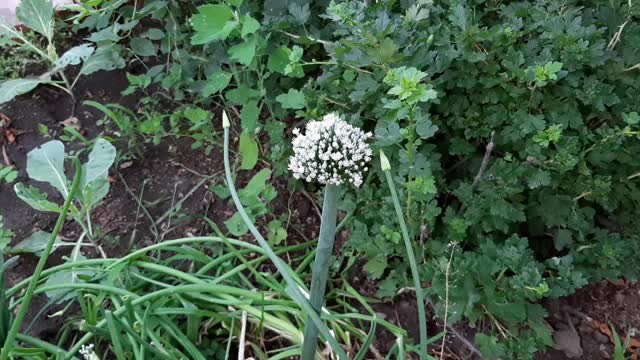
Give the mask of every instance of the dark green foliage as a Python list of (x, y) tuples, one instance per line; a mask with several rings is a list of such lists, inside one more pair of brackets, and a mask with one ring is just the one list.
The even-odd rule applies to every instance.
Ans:
[[(428, 291), (439, 316), (444, 315), (446, 293), (449, 288), (449, 320), (468, 319), (482, 329), (475, 342), (488, 358), (531, 358), (533, 353), (552, 343), (540, 299), (568, 295), (588, 282), (604, 278), (638, 278), (640, 241), (638, 237), (640, 154), (640, 9), (636, 3), (619, 0), (610, 2), (538, 0), (512, 2), (494, 0), (345, 2), (268, 0), (264, 1), (190, 2), (150, 1), (136, 16), (148, 16), (162, 21), (163, 27), (131, 41), (135, 51), (148, 56), (157, 51), (168, 59), (165, 65), (150, 69), (146, 77), (131, 77), (134, 90), (157, 84), (177, 103), (205, 109), (215, 106), (235, 107), (247, 145), (261, 136), (270, 139), (266, 152), (276, 175), (286, 174), (288, 128), (299, 120), (317, 118), (331, 111), (339, 111), (349, 122), (374, 133), (373, 147), (388, 154), (418, 258), (422, 260), (421, 278), (430, 283)], [(388, 192), (384, 190), (382, 173), (376, 163), (363, 187), (349, 196), (342, 207), (358, 210), (350, 224), (350, 239), (342, 253), (355, 256), (346, 260), (349, 265), (361, 258), (364, 269), (379, 282), (379, 297), (393, 297), (401, 287), (410, 286), (406, 256)], [(211, 128), (185, 114), (190, 126), (203, 134), (198, 143), (201, 147)], [(83, 26), (108, 30), (109, 23), (92, 14)], [(254, 216), (265, 214), (264, 204), (258, 201)], [(241, 149), (244, 157), (255, 153), (254, 146)], [(131, 8), (125, 7), (122, 18), (130, 18)], [(450, 264), (448, 287), (444, 273)]]
[[(565, 296), (588, 282), (607, 277), (638, 277), (637, 211), (640, 193), (637, 188), (640, 148), (638, 118), (640, 79), (634, 66), (640, 63), (638, 11), (622, 1), (609, 3), (540, 1), (520, 2), (474, 1), (440, 2), (430, 3), (386, 2), (365, 6), (358, 2), (331, 3), (327, 9), (327, 53), (336, 65), (322, 67), (322, 74), (303, 89), (308, 102), (306, 114), (314, 115), (337, 109), (353, 122), (375, 133), (375, 146), (390, 155), (394, 177), (406, 186), (400, 190), (417, 250), (425, 260), (425, 278), (432, 278), (430, 290), (438, 313), (443, 315), (445, 291), (444, 276), (451, 241), (459, 242), (462, 250), (455, 254), (451, 265), (449, 317), (453, 322), (467, 316), (473, 323), (485, 319), (485, 330), (493, 330), (499, 345), (481, 336), (478, 342), (488, 355), (524, 358), (551, 342), (544, 322), (544, 309), (534, 303), (545, 297)], [(376, 169), (367, 184), (351, 201), (364, 205), (352, 225), (349, 246), (366, 258), (363, 268), (380, 281), (380, 296), (392, 296), (399, 287), (409, 286), (405, 255), (393, 232), (397, 230), (388, 196), (379, 190), (382, 174)], [(474, 185), (491, 133), (495, 132), (495, 145), (481, 179)], [(609, 43), (623, 22), (629, 20), (616, 45)], [(513, 335), (504, 338), (500, 328)]]

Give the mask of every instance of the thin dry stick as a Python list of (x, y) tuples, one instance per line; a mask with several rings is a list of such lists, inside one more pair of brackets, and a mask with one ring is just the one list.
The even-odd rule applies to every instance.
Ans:
[(476, 189), (482, 177), (490, 159), (490, 157), (495, 145), (494, 140), (495, 131), (492, 131), (490, 141), (486, 146), (485, 153), (481, 165), (472, 185), (472, 190)]
[(445, 306), (444, 323), (443, 332), (444, 330), (444, 335), (442, 339), (441, 349), (440, 356), (440, 360), (442, 360), (444, 355), (445, 342), (447, 333), (448, 316), (449, 300), (449, 277), (451, 265), (456, 246), (457, 244), (453, 241), (450, 245), (451, 251), (448, 263), (445, 272)]
[(613, 50), (617, 44), (620, 40), (622, 32), (624, 28), (630, 20), (626, 20), (625, 22), (618, 27), (618, 30), (614, 35), (610, 41), (608, 45), (608, 50)]
[(239, 340), (238, 359), (239, 360), (244, 360), (245, 358), (246, 333), (246, 330), (248, 314), (247, 311), (243, 311), (242, 314), (242, 319), (240, 336)]

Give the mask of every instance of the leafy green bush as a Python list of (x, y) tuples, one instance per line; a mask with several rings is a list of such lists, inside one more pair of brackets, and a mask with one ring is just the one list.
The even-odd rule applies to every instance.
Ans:
[[(491, 328), (513, 335), (495, 356), (526, 357), (549, 341), (549, 330), (543, 325), (544, 309), (533, 303), (544, 297), (564, 296), (593, 279), (623, 276), (637, 278), (637, 226), (633, 220), (638, 214), (637, 170), (640, 159), (635, 155), (640, 149), (637, 109), (640, 84), (635, 66), (640, 63), (638, 9), (626, 3), (595, 5), (591, 2), (520, 2), (507, 4), (479, 1), (458, 1), (451, 4), (426, 2), (403, 6), (387, 2), (368, 7), (356, 2), (331, 3), (326, 10), (332, 32), (328, 54), (336, 65), (323, 67), (322, 75), (302, 89), (307, 99), (314, 99), (304, 113), (310, 115), (347, 103), (341, 110), (355, 123), (375, 131), (375, 146), (390, 155), (394, 176), (403, 184), (407, 219), (417, 248), (427, 260), (423, 269), (439, 314), (443, 314), (445, 296), (444, 275), (451, 241), (461, 244), (462, 252), (455, 254), (450, 279), (450, 320), (468, 317), (473, 323), (484, 317), (492, 318)], [(398, 238), (389, 197), (379, 188), (383, 176), (377, 169), (364, 191), (357, 194), (349, 206), (363, 205), (352, 226), (350, 247), (366, 256), (365, 270), (380, 281), (380, 296), (392, 296), (399, 288), (408, 285), (406, 257)], [(612, 41), (621, 24), (629, 20), (617, 43)]]

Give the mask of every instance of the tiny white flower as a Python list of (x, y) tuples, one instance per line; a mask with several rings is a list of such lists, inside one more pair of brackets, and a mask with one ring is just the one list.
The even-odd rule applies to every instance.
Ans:
[(371, 160), (372, 151), (366, 141), (373, 135), (348, 124), (335, 113), (329, 113), (320, 121), (312, 121), (306, 124), (304, 135), (297, 128), (293, 132), (296, 136), (292, 142), (294, 154), (290, 159), (288, 167), (296, 179), (304, 179), (308, 182), (317, 181), (322, 184), (340, 185), (345, 184), (352, 184), (358, 187), (363, 183), (363, 173), (367, 171), (366, 163)]
[(94, 344), (91, 344), (87, 345), (83, 345), (80, 350), (80, 355), (82, 355), (85, 360), (100, 360), (100, 359), (94, 351)]

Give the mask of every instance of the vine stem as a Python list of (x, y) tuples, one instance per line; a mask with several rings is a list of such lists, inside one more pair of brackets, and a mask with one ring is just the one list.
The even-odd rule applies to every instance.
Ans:
[[(320, 231), (312, 274), (312, 279), (310, 289), (310, 301), (316, 312), (320, 315), (324, 302), (324, 298), (335, 236), (336, 230), (336, 220), (339, 201), (340, 187), (335, 185), (327, 185), (325, 190)], [(308, 320), (305, 329), (303, 345), (302, 360), (313, 360), (317, 347), (318, 329), (313, 322)]]
[(0, 353), (0, 360), (7, 360), (15, 344), (15, 341), (23, 321), (29, 309), (38, 282), (41, 274), (51, 253), (58, 234), (59, 234), (65, 221), (82, 178), (82, 167), (78, 158), (74, 158), (73, 161), (76, 171), (75, 177), (70, 191), (66, 199), (61, 213), (57, 221), (48, 243), (36, 267), (32, 278), (25, 293), (20, 309), (9, 331), (4, 344)]
[(416, 296), (419, 322), (420, 340), (420, 346), (419, 355), (421, 360), (428, 359), (427, 350), (427, 322), (426, 318), (424, 294), (422, 288), (418, 270), (416, 258), (411, 243), (407, 227), (397, 193), (390, 169), (390, 163), (385, 155), (382, 151), (380, 154), (381, 160), (381, 167), (385, 175), (386, 179), (392, 198), (396, 214), (400, 225), (403, 238), (409, 260)]

